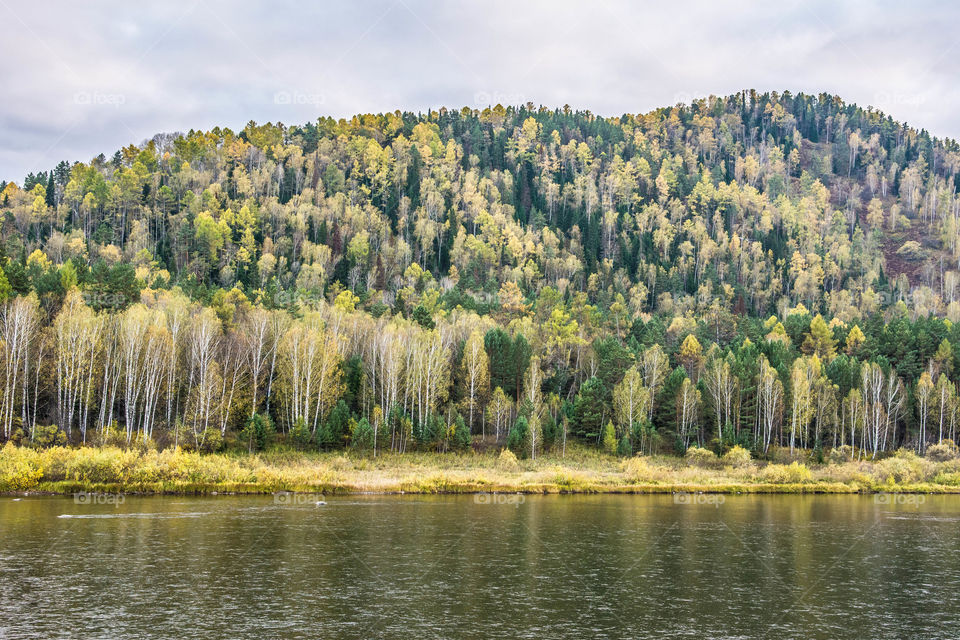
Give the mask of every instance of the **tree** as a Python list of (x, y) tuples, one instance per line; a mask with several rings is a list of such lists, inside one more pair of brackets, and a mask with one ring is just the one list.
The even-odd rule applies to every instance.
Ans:
[(74, 421), (80, 429), (82, 442), (86, 442), (87, 424), (90, 403), (92, 399), (94, 378), (93, 373), (100, 346), (102, 324), (100, 319), (86, 306), (78, 289), (71, 289), (68, 293), (63, 306), (53, 322), (56, 360), (57, 413), (60, 425), (66, 433), (68, 439), (72, 438)]
[(281, 356), (280, 380), (286, 411), (286, 422), (289, 429), (301, 419), (313, 436), (330, 409), (336, 404), (344, 390), (342, 360), (335, 338), (324, 326), (322, 318), (314, 313), (291, 325), (280, 344)]
[(265, 449), (273, 433), (273, 425), (268, 416), (267, 417), (257, 413), (247, 419), (244, 428), (240, 433), (240, 440), (247, 445), (248, 452), (260, 451)]
[(473, 331), (466, 342), (461, 363), (461, 383), (465, 388), (465, 396), (468, 414), (467, 426), (471, 429), (475, 427), (475, 415), (482, 415), (482, 408), (489, 393), (490, 379), (488, 364), (489, 359), (484, 346), (483, 337), (479, 331)]
[(612, 421), (608, 421), (603, 431), (602, 447), (605, 452), (612, 455), (617, 453), (618, 441), (615, 434), (615, 429)]
[(724, 426), (735, 422), (732, 414), (734, 399), (736, 392), (736, 380), (732, 373), (730, 363), (724, 358), (714, 357), (707, 366), (703, 376), (704, 381), (711, 398), (716, 421), (717, 436), (722, 438)]
[(31, 346), (37, 336), (39, 325), (39, 303), (35, 295), (16, 297), (0, 309), (0, 336), (3, 353), (4, 373), (4, 389), (0, 411), (3, 423), (4, 438), (9, 439), (13, 431), (14, 417), (17, 411), (18, 397), (18, 390), (22, 390), (18, 400), (24, 416), (27, 408), (26, 381), (29, 370)]
[(777, 371), (770, 364), (766, 357), (761, 354), (757, 385), (757, 395), (758, 405), (757, 409), (760, 428), (758, 440), (762, 443), (764, 453), (767, 453), (773, 438), (775, 429), (779, 429), (783, 408), (784, 390)]
[(836, 341), (834, 340), (832, 332), (821, 315), (817, 314), (810, 323), (810, 331), (804, 340), (802, 347), (804, 353), (817, 355), (821, 362), (829, 363), (836, 356)]
[(13, 291), (12, 287), (3, 269), (0, 269), (0, 303), (5, 303), (10, 297)]
[[(954, 376), (960, 303), (960, 224), (951, 213), (957, 161), (953, 144), (830, 97), (752, 92), (697, 102), (684, 108), (604, 119), (585, 112), (501, 108), (363, 117), (290, 127), (268, 124), (164, 136), (97, 158), (0, 184), (4, 242), (0, 242), (0, 350), (5, 381), (0, 413), (3, 437), (37, 436), (36, 425), (52, 420), (79, 442), (92, 427), (109, 441), (146, 440), (211, 450), (239, 429), (251, 449), (248, 416), (272, 417), (288, 441), (349, 447), (351, 431), (365, 418), (373, 431), (372, 447), (404, 451), (412, 440), (444, 451), (473, 430), (505, 439), (520, 414), (527, 422), (527, 455), (535, 456), (567, 430), (602, 446), (606, 425), (612, 422), (621, 452), (669, 431), (679, 446), (717, 434), (727, 443), (751, 430), (756, 449), (850, 444), (870, 456), (955, 435), (959, 404)], [(880, 231), (907, 228), (899, 260), (882, 260)], [(637, 389), (649, 392), (644, 416), (637, 416)], [(349, 414), (330, 420), (342, 398)]]
[(622, 380), (614, 387), (613, 396), (617, 419), (619, 427), (618, 432), (618, 438), (631, 433), (634, 424), (638, 424), (649, 415), (648, 410), (650, 403), (650, 391), (643, 384), (643, 378), (637, 367), (633, 365), (624, 375)]
[(375, 441), (375, 436), (373, 428), (366, 417), (360, 419), (354, 428), (351, 437), (351, 446), (355, 449), (365, 451), (373, 449)]
[(521, 457), (525, 457), (529, 449), (529, 427), (527, 419), (523, 416), (519, 416), (510, 431), (507, 440), (507, 447), (516, 454)]
[(937, 377), (940, 373), (944, 373), (949, 376), (953, 370), (953, 349), (951, 343), (945, 337), (939, 344), (936, 352), (932, 358), (930, 364), (932, 377)]
[(597, 377), (590, 377), (581, 387), (573, 408), (573, 433), (582, 438), (599, 442), (604, 421), (607, 415), (605, 393), (602, 382)]
[(957, 399), (956, 388), (944, 373), (937, 378), (933, 394), (933, 412), (937, 425), (937, 442), (942, 441), (946, 436), (954, 440), (952, 435), (956, 413)]
[(689, 447), (692, 438), (696, 435), (698, 444), (702, 446), (702, 436), (698, 427), (698, 420), (701, 395), (689, 377), (684, 377), (677, 395), (677, 434), (685, 449)]
[(648, 406), (648, 419), (652, 421), (657, 395), (666, 377), (670, 372), (668, 358), (659, 344), (655, 344), (644, 351), (640, 361), (643, 377), (643, 382), (649, 391), (650, 399)]
[[(844, 437), (845, 429), (849, 427), (850, 433), (850, 443), (852, 451), (856, 446), (856, 432), (862, 423), (864, 407), (862, 394), (860, 390), (856, 388), (852, 388), (844, 400), (842, 409), (841, 430), (841, 442), (845, 441)], [(863, 444), (861, 444), (861, 453), (863, 448)]]
[(602, 381), (606, 389), (611, 390), (620, 380), (624, 373), (634, 362), (633, 354), (627, 349), (614, 337), (608, 337), (594, 341), (593, 348), (596, 358), (594, 375)]
[(886, 423), (886, 416), (884, 412), (883, 394), (884, 388), (884, 372), (878, 363), (866, 363), (862, 370), (862, 385), (861, 390), (863, 401), (863, 418), (861, 440), (862, 449), (871, 448), (874, 458), (878, 450), (881, 437), (881, 432)]
[(249, 371), (251, 394), (251, 417), (255, 415), (259, 408), (259, 392), (270, 363), (277, 348), (280, 337), (273, 332), (273, 325), (270, 312), (262, 308), (255, 308), (243, 318), (240, 336), (244, 350), (243, 359)]
[(329, 413), (321, 428), (316, 433), (318, 444), (322, 447), (329, 447), (341, 445), (348, 434), (349, 427), (351, 416), (349, 408), (346, 402), (341, 398)]
[(703, 363), (702, 347), (699, 342), (693, 334), (689, 334), (684, 340), (677, 356), (677, 360), (684, 368), (687, 373), (694, 381), (698, 380)]
[(487, 409), (494, 426), (495, 441), (500, 442), (502, 432), (505, 433), (512, 411), (512, 401), (504, 392), (502, 388), (498, 386), (494, 390), (492, 397)]
[(484, 337), (485, 349), (488, 355), (488, 363), (490, 374), (490, 384), (494, 387), (500, 387), (508, 396), (515, 397), (516, 393), (516, 364), (513, 358), (513, 341), (503, 329), (497, 327), (487, 332)]
[(221, 338), (221, 325), (213, 311), (207, 307), (193, 318), (189, 343), (189, 366), (188, 389), (192, 390), (188, 402), (188, 413), (195, 443), (198, 448), (203, 447), (211, 425), (215, 423), (217, 416), (218, 392), (221, 381), (218, 364), (215, 359), (218, 344)]
[(182, 337), (187, 330), (190, 317), (189, 300), (178, 291), (162, 298), (160, 302), (165, 318), (167, 331), (170, 338), (170, 346), (166, 368), (166, 376), (165, 385), (167, 402), (166, 415), (166, 424), (169, 429), (174, 423), (174, 413), (180, 414), (180, 394), (179, 381), (182, 344)]
[[(131, 441), (134, 433), (139, 432), (143, 438), (151, 438), (155, 411), (160, 395), (169, 351), (172, 347), (162, 314), (141, 304), (130, 306), (121, 316), (119, 324), (119, 353), (124, 405), (124, 413), (127, 442)], [(216, 390), (210, 389), (211, 397)], [(205, 381), (210, 382), (209, 376)]]
[(845, 350), (848, 355), (855, 355), (856, 353), (866, 340), (866, 338), (858, 325), (854, 325), (848, 333), (845, 344)]
[(790, 450), (792, 455), (798, 438), (802, 447), (806, 447), (809, 433), (808, 428), (813, 416), (813, 400), (814, 386), (820, 375), (820, 362), (816, 354), (808, 357), (797, 358), (791, 369), (790, 385), (791, 389), (791, 417)]
[(533, 357), (524, 377), (523, 392), (523, 405), (529, 416), (530, 457), (535, 460), (538, 447), (542, 447), (541, 417), (542, 405), (542, 383), (543, 379), (539, 357)]
[(495, 328), (487, 332), (484, 337), (484, 343), (488, 356), (491, 386), (503, 388), (508, 395), (517, 399), (522, 388), (522, 379), (525, 373), (533, 351), (523, 334), (518, 334), (514, 340), (503, 329)]
[(915, 394), (916, 402), (916, 406), (919, 422), (919, 431), (917, 441), (917, 453), (922, 455), (926, 447), (927, 435), (927, 423), (930, 413), (930, 399), (934, 392), (934, 387), (929, 373), (925, 371), (921, 375), (916, 385)]

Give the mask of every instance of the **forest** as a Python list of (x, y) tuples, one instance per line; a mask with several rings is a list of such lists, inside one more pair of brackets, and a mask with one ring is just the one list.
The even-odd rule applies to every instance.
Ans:
[(905, 447), (919, 454), (944, 440), (956, 440), (960, 409), (960, 146), (832, 95), (742, 92), (620, 117), (527, 105), (359, 115), (295, 125), (248, 123), (244, 128), (164, 134), (98, 157), (0, 183), (3, 240), (0, 249), (0, 440), (34, 446), (96, 444), (257, 451), (279, 442), (304, 450), (351, 448), (368, 453), (507, 448), (530, 459), (577, 443), (619, 455), (683, 453), (695, 445), (722, 453), (740, 445), (761, 459), (782, 448), (873, 459)]

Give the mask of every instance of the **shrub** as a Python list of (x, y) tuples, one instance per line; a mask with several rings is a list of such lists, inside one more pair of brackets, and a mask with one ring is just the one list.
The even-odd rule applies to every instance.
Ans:
[(526, 446), (529, 432), (529, 428), (528, 423), (525, 417), (520, 416), (508, 434), (507, 443), (507, 447), (515, 453), (519, 452), (522, 457), (526, 454), (528, 447)]
[(603, 431), (602, 446), (605, 452), (612, 454), (616, 454), (618, 442), (615, 434), (615, 430), (612, 422), (608, 421)]
[[(369, 422), (366, 418), (362, 418), (355, 426), (351, 436), (351, 446), (355, 449), (363, 451), (369, 450), (373, 448), (374, 438), (374, 434), (373, 429)], [(308, 433), (308, 441), (309, 439), (309, 431)]]
[(34, 431), (32, 442), (33, 446), (40, 448), (48, 448), (54, 446), (62, 446), (66, 444), (66, 434), (56, 425), (51, 425), (45, 426), (37, 425)]
[(218, 428), (208, 427), (203, 433), (201, 445), (201, 450), (206, 453), (213, 453), (218, 451), (222, 448), (223, 442), (223, 436)]
[(458, 415), (452, 426), (451, 440), (454, 447), (459, 450), (464, 450), (469, 448), (471, 443), (471, 436), (470, 429), (466, 426), (464, 418)]
[(902, 484), (916, 483), (924, 480), (928, 474), (928, 467), (933, 466), (929, 461), (925, 461), (911, 452), (901, 449), (892, 456), (875, 464), (873, 473), (877, 482), (889, 484), (897, 483)]
[(120, 427), (118, 423), (114, 420), (107, 428), (103, 430), (99, 436), (99, 444), (104, 447), (124, 447), (127, 443), (126, 431)]
[(838, 447), (834, 447), (830, 452), (828, 456), (828, 461), (832, 464), (843, 464), (852, 460), (854, 451), (852, 446), (844, 444)]
[(155, 451), (157, 450), (157, 446), (156, 442), (153, 438), (142, 435), (136, 435), (131, 444), (131, 447), (141, 453), (145, 453)]
[(804, 450), (797, 448), (792, 453), (789, 447), (773, 446), (769, 449), (768, 457), (772, 461), (781, 464), (788, 464), (795, 461), (799, 461), (805, 454)]
[(105, 447), (101, 448), (84, 448), (76, 450), (74, 454), (66, 463), (64, 472), (66, 479), (87, 483), (120, 483), (125, 481), (130, 470), (135, 467), (139, 456), (136, 452), (125, 451), (117, 447)]
[(822, 443), (818, 440), (814, 448), (809, 457), (809, 461), (814, 464), (823, 464), (825, 461)]
[(86, 448), (79, 449), (75, 449), (64, 447), (53, 447), (43, 451), (42, 457), (43, 481), (59, 481), (67, 479), (67, 469), (70, 462), (79, 451), (86, 451)]
[(345, 435), (348, 431), (350, 422), (351, 412), (346, 402), (342, 398), (335, 406), (321, 428), (317, 430), (318, 446), (325, 448), (339, 446), (343, 441)]
[(552, 448), (562, 441), (562, 433), (559, 422), (554, 419), (548, 412), (542, 422), (542, 426), (543, 436), (542, 441), (545, 449)]
[(753, 460), (749, 451), (739, 445), (735, 445), (722, 457), (722, 463), (726, 466), (738, 468), (744, 467), (750, 465)]
[(240, 441), (246, 446), (249, 452), (264, 450), (268, 444), (274, 432), (274, 427), (269, 416), (256, 413), (247, 420), (247, 421), (239, 436)]
[(713, 451), (692, 445), (687, 451), (685, 457), (688, 464), (694, 466), (705, 468), (715, 467), (719, 464), (719, 459)]
[(927, 448), (926, 457), (936, 462), (943, 462), (955, 459), (960, 455), (960, 450), (952, 440), (944, 439), (938, 443)]
[(621, 467), (627, 479), (634, 482), (655, 483), (673, 480), (669, 470), (665, 473), (663, 468), (652, 465), (646, 457), (638, 455), (634, 457), (626, 459), (621, 463)]
[(515, 454), (509, 448), (504, 448), (501, 452), (498, 458), (497, 465), (502, 468), (507, 469), (513, 469), (517, 467), (519, 463)]
[(812, 472), (803, 464), (795, 461), (788, 465), (772, 463), (763, 468), (760, 473), (760, 479), (766, 482), (776, 484), (792, 484), (810, 482), (812, 479)]
[(617, 454), (622, 457), (628, 457), (632, 455), (633, 451), (631, 442), (629, 436), (625, 433), (621, 438), (618, 444), (617, 449)]
[(303, 450), (310, 446), (312, 439), (312, 435), (305, 419), (301, 417), (296, 420), (290, 431), (290, 440), (296, 448)]
[(9, 442), (0, 451), (0, 491), (16, 491), (30, 489), (38, 483), (43, 475), (43, 471), (38, 453), (27, 449), (19, 449)]
[(960, 486), (960, 473), (954, 472), (941, 472), (934, 477), (932, 481), (937, 484), (953, 486)]

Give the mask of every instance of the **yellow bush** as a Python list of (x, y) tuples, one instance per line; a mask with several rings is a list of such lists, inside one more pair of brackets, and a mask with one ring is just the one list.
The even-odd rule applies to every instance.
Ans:
[(49, 481), (60, 481), (68, 479), (67, 475), (69, 464), (76, 454), (76, 450), (66, 447), (53, 447), (41, 452), (43, 472), (43, 479)]
[(718, 466), (719, 460), (715, 453), (707, 449), (693, 446), (687, 450), (685, 458), (688, 464), (699, 467), (708, 468)]
[(722, 463), (726, 466), (730, 466), (736, 468), (744, 467), (750, 465), (752, 461), (750, 451), (738, 445), (730, 449), (722, 458)]
[(933, 477), (932, 483), (951, 486), (960, 486), (960, 473), (954, 472), (942, 472)]
[(844, 444), (837, 447), (832, 448), (828, 456), (828, 459), (831, 464), (844, 464), (852, 460), (854, 451), (851, 445)]
[(848, 461), (837, 464), (832, 463), (821, 468), (819, 480), (833, 482), (837, 482), (847, 484), (855, 484), (861, 487), (869, 487), (874, 484), (870, 473), (872, 466), (869, 462), (861, 461)]
[(877, 482), (889, 484), (895, 483), (906, 484), (921, 482), (931, 475), (933, 466), (931, 462), (920, 458), (911, 452), (901, 450), (892, 456), (874, 464), (873, 475)]
[(40, 461), (40, 455), (36, 452), (28, 449), (15, 447), (12, 443), (8, 442), (0, 451), (0, 491), (18, 491), (32, 488), (38, 483), (43, 475), (43, 471)]
[(812, 472), (803, 464), (795, 461), (788, 465), (773, 463), (768, 465), (761, 470), (759, 476), (762, 481), (775, 484), (790, 484), (803, 483), (812, 481)]
[(800, 459), (806, 457), (806, 453), (804, 450), (797, 448), (792, 453), (789, 447), (773, 446), (769, 449), (768, 455), (769, 459), (780, 464), (788, 464), (794, 461), (800, 461)]
[(515, 454), (507, 448), (504, 448), (499, 455), (497, 465), (502, 468), (511, 469), (518, 467), (519, 463)]
[(67, 479), (85, 483), (122, 483), (127, 481), (130, 471), (137, 466), (139, 455), (136, 451), (126, 451), (113, 446), (100, 448), (83, 448), (75, 450), (75, 455), (67, 461), (65, 475)]
[(941, 462), (955, 459), (960, 457), (960, 451), (957, 446), (952, 440), (944, 439), (938, 443), (927, 448), (926, 457), (934, 461)]
[(655, 477), (656, 473), (654, 469), (649, 465), (646, 459), (641, 456), (637, 456), (624, 460), (621, 464), (621, 468), (628, 479), (637, 482), (649, 482)]

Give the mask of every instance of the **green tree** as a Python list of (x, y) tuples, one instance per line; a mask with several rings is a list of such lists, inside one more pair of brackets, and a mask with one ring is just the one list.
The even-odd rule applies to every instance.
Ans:
[(514, 425), (509, 432), (507, 440), (507, 447), (517, 456), (523, 458), (527, 457), (529, 453), (529, 427), (527, 419), (521, 415), (516, 421)]
[(600, 379), (593, 376), (582, 385), (574, 404), (572, 420), (572, 433), (581, 438), (599, 441), (603, 421), (609, 414), (606, 398), (607, 394)]

